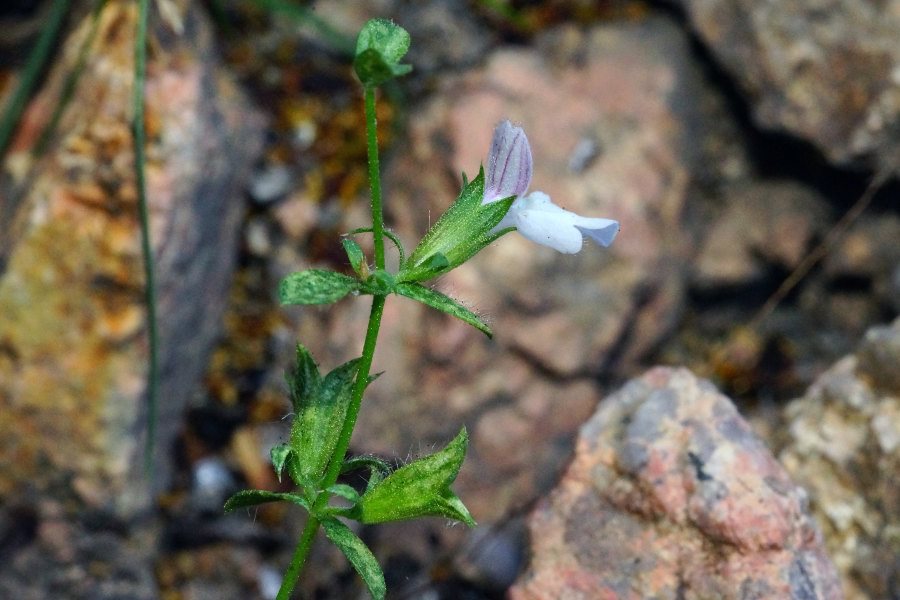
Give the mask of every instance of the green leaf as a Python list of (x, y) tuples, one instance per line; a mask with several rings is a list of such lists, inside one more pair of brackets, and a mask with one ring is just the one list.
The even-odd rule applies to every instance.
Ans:
[(317, 366), (310, 352), (303, 346), (298, 344), (296, 351), (296, 368), (287, 377), (292, 407), (295, 414), (299, 414), (303, 406), (321, 385), (322, 380)]
[(398, 294), (423, 303), (457, 318), (477, 328), (490, 338), (492, 334), (491, 329), (474, 313), (450, 297), (416, 283), (399, 283), (394, 290)]
[(392, 274), (384, 270), (375, 270), (362, 286), (362, 291), (369, 294), (385, 296), (393, 292), (396, 284), (396, 280)]
[(504, 217), (515, 199), (511, 197), (482, 205), (484, 190), (484, 172), (482, 167), (477, 177), (465, 185), (458, 198), (425, 235), (397, 276), (399, 282), (417, 282), (432, 278), (457, 267), (499, 237), (515, 228), (509, 228), (496, 232), (491, 231)]
[(391, 466), (385, 461), (373, 456), (362, 456), (351, 458), (344, 461), (341, 470), (342, 474), (365, 468), (370, 470), (366, 492), (390, 474)]
[(287, 461), (293, 450), (289, 444), (280, 444), (279, 445), (273, 446), (270, 451), (270, 457), (278, 478), (278, 481), (281, 482), (283, 469)]
[(308, 511), (311, 510), (309, 504), (305, 498), (297, 494), (273, 492), (264, 490), (242, 490), (231, 496), (226, 502), (223, 509), (228, 512), (241, 508), (249, 507), (271, 502), (284, 501), (298, 505), (304, 508)]
[(451, 264), (448, 259), (444, 254), (437, 252), (423, 261), (422, 266), (425, 269), (437, 273), (442, 271)]
[(343, 238), (342, 243), (351, 266), (361, 280), (365, 280), (369, 275), (369, 271), (365, 256), (360, 246), (353, 240), (349, 238)]
[(354, 68), (361, 82), (368, 87), (377, 86), (392, 78), (406, 74), (412, 70), (411, 66), (398, 63), (406, 54), (410, 45), (410, 36), (403, 28), (386, 19), (372, 19), (364, 25), (357, 39), (356, 54), (354, 61)]
[(362, 540), (355, 535), (347, 526), (334, 517), (322, 518), (321, 524), (328, 538), (342, 551), (368, 588), (369, 592), (375, 600), (382, 600), (386, 593), (386, 585), (383, 573), (375, 557)]
[(290, 444), (296, 456), (294, 461), (296, 465), (295, 480), (301, 485), (319, 481), (327, 467), (339, 437), (350, 401), (353, 384), (357, 371), (358, 359), (354, 359), (336, 368), (325, 376), (317, 387), (309, 390), (308, 394), (298, 399), (299, 408), (291, 427)]
[(464, 427), (454, 440), (441, 451), (401, 467), (364, 494), (353, 508), (345, 513), (348, 517), (367, 524), (410, 519), (422, 516), (441, 516), (461, 521), (471, 526), (475, 524), (468, 510), (450, 488), (450, 484), (455, 480), (464, 459), (468, 441), (467, 433)]
[[(405, 253), (404, 248), (399, 238), (395, 234), (390, 231), (385, 229), (382, 233), (393, 242), (398, 251), (400, 261), (401, 266), (405, 261)], [(372, 233), (374, 228), (368, 227), (366, 228), (358, 228), (348, 232), (348, 235), (363, 233)]]
[(280, 301), (283, 305), (303, 304), (301, 305), (322, 304), (335, 302), (350, 293), (359, 289), (359, 282), (354, 278), (331, 271), (314, 269), (290, 274), (281, 281), (278, 292)]
[(326, 489), (327, 492), (333, 495), (341, 497), (354, 504), (359, 500), (360, 494), (352, 487), (345, 484), (336, 484)]
[(368, 21), (360, 31), (357, 41), (356, 53), (359, 54), (368, 49), (376, 49), (386, 61), (396, 63), (405, 56), (408, 51), (411, 39), (409, 33), (401, 27), (386, 19), (375, 18)]
[(382, 84), (392, 79), (409, 73), (412, 69), (411, 65), (398, 64), (393, 64), (386, 62), (380, 54), (375, 49), (367, 49), (355, 57), (354, 62), (354, 68), (358, 77), (363, 84), (368, 87), (374, 87)]

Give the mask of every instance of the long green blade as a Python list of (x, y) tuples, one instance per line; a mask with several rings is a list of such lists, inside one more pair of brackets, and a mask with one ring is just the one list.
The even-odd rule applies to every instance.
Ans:
[(44, 68), (71, 5), (71, 0), (55, 0), (48, 16), (46, 24), (30, 53), (18, 85), (4, 111), (0, 123), (0, 154), (5, 153), (8, 144), (19, 122), (21, 116)]
[(80, 45), (76, 62), (71, 71), (67, 74), (51, 117), (48, 121), (31, 152), (35, 156), (41, 156), (46, 149), (55, 132), (64, 111), (72, 99), (77, 83), (85, 68), (91, 47), (98, 31), (100, 22), (99, 16), (107, 0), (97, 0), (94, 5), (90, 31)]
[(147, 434), (145, 450), (145, 470), (148, 476), (152, 475), (154, 463), (153, 456), (157, 426), (158, 382), (158, 348), (159, 344), (157, 322), (155, 278), (149, 223), (149, 214), (146, 189), (145, 168), (145, 134), (144, 111), (149, 0), (138, 0), (139, 11), (135, 41), (135, 55), (133, 101), (133, 140), (143, 259), (145, 275), (145, 301), (147, 308), (148, 331), (149, 341)]

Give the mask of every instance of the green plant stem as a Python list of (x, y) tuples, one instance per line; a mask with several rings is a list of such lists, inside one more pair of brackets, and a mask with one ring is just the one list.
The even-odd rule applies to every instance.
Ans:
[(51, 8), (45, 25), (31, 51), (19, 82), (0, 119), (0, 154), (4, 153), (22, 114), (42, 72), (70, 8), (71, 0), (55, 0)]
[(145, 451), (145, 469), (148, 474), (152, 474), (153, 464), (153, 454), (156, 431), (158, 384), (158, 329), (157, 325), (155, 277), (149, 223), (149, 217), (144, 166), (146, 160), (145, 149), (144, 97), (147, 51), (147, 32), (149, 8), (149, 0), (138, 0), (139, 9), (135, 42), (135, 56), (133, 102), (133, 138), (135, 167), (143, 261), (145, 274), (145, 301), (147, 308), (149, 347), (148, 384), (148, 427)]
[(368, 156), (369, 176), (371, 196), (371, 208), (373, 220), (374, 255), (376, 269), (385, 269), (383, 211), (382, 207), (380, 177), (380, 170), (377, 141), (375, 105), (375, 87), (365, 87), (365, 113), (367, 134)]
[[(335, 484), (340, 473), (344, 457), (349, 447), (350, 441), (360, 409), (362, 399), (368, 380), (386, 298), (385, 296), (373, 296), (367, 332), (350, 403), (338, 442), (321, 485), (322, 489), (326, 489)], [(301, 572), (319, 525), (319, 521), (310, 515), (305, 526), (278, 594), (275, 600), (289, 600), (291, 594)], [(323, 491), (315, 502), (314, 511), (324, 508), (330, 497)]]
[(291, 595), (298, 580), (306, 559), (309, 553), (319, 526), (319, 521), (310, 514), (292, 558), (291, 562), (284, 576), (281, 586), (275, 600), (289, 600)]
[[(349, 406), (336, 446), (321, 484), (321, 489), (327, 489), (335, 484), (341, 471), (345, 454), (348, 450), (360, 409), (363, 395), (368, 383), (386, 298), (382, 295), (374, 295), (372, 302), (366, 335)], [(368, 156), (374, 243), (376, 268), (384, 269), (384, 232), (375, 115), (375, 89), (366, 87), (365, 92), (365, 106), (368, 148)], [(275, 600), (289, 600), (307, 558), (320, 523), (316, 518), (310, 515), (305, 526)], [(317, 499), (312, 512), (323, 509), (327, 504), (330, 495), (322, 492)]]

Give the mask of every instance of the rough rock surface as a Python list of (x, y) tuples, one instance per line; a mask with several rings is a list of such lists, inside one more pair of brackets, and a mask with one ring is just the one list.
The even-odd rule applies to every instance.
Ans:
[(794, 269), (811, 249), (815, 239), (823, 234), (823, 225), (827, 222), (828, 206), (824, 199), (811, 190), (796, 183), (781, 181), (765, 181), (754, 184), (735, 186), (723, 200), (724, 210), (711, 225), (693, 267), (693, 284), (701, 289), (745, 285), (766, 275), (768, 266), (775, 265), (787, 271)]
[(759, 123), (766, 127), (783, 130), (812, 142), (834, 161), (842, 164), (861, 157), (896, 168), (897, 132), (900, 125), (900, 46), (897, 42), (897, 32), (900, 28), (900, 0), (873, 2), (865, 0), (843, 0), (760, 2), (752, 0), (680, 0), (694, 27), (715, 56), (747, 93)]
[(532, 555), (530, 567), (511, 590), (513, 600), (548, 598), (841, 598), (839, 581), (808, 508), (806, 492), (795, 484), (729, 402), (709, 383), (682, 369), (655, 368), (605, 399), (598, 411), (581, 429), (574, 460), (554, 492), (539, 504), (530, 518)]
[[(0, 442), (0, 497), (36, 493), (58, 495), (74, 488), (79, 505), (94, 510), (111, 510), (124, 518), (146, 508), (151, 500), (141, 463), (145, 425), (147, 344), (143, 295), (144, 286), (130, 127), (135, 6), (116, 2), (104, 6), (74, 93), (45, 152), (32, 161), (30, 151), (52, 113), (92, 24), (89, 16), (64, 43), (61, 59), (26, 115), (7, 162), (0, 206), (6, 225), (0, 233)], [(241, 175), (259, 147), (259, 122), (236, 87), (219, 69), (209, 23), (200, 11), (169, 2), (163, 19), (154, 12), (151, 55), (146, 86), (147, 180), (161, 322), (161, 376), (157, 481), (164, 484), (170, 444), (187, 398), (199, 381), (208, 348), (217, 332), (233, 264), (242, 203), (238, 200)]]
[(812, 509), (822, 527), (829, 552), (842, 575), (846, 594), (851, 599), (900, 597), (900, 487), (897, 480), (900, 468), (900, 319), (892, 325), (870, 329), (857, 353), (841, 360), (819, 378), (805, 395), (786, 407), (788, 441), (779, 458), (794, 478), (809, 491)]

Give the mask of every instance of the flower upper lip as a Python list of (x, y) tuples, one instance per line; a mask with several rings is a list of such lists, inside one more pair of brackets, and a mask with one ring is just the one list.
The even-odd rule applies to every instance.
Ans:
[(523, 129), (512, 125), (509, 120), (503, 120), (495, 129), (490, 151), (486, 176), (484, 203), (512, 196), (522, 196), (530, 185), (533, 169), (533, 161), (529, 143)]
[(547, 195), (538, 191), (525, 195), (530, 184), (533, 172), (533, 162), (530, 145), (523, 129), (504, 119), (495, 129), (488, 161), (488, 169), (482, 205), (510, 197), (516, 198), (503, 220), (495, 227), (495, 231), (513, 227), (526, 238), (564, 253), (576, 253), (582, 248), (584, 235), (603, 246), (610, 246), (619, 230), (619, 224), (616, 220), (584, 217), (556, 206)]

